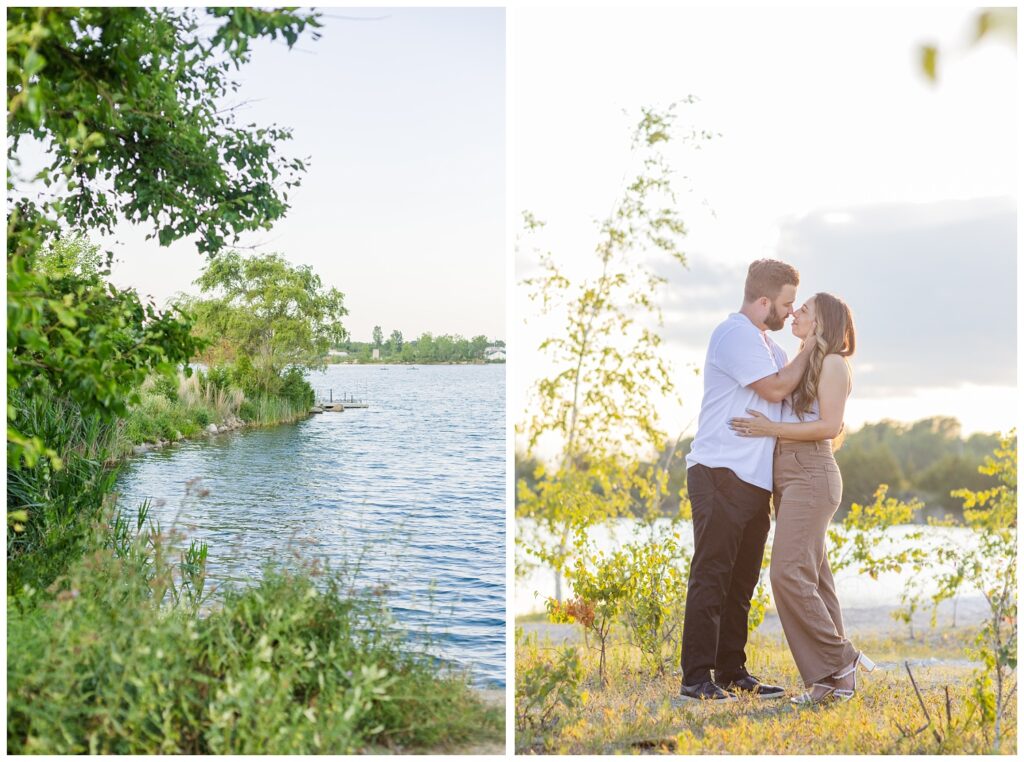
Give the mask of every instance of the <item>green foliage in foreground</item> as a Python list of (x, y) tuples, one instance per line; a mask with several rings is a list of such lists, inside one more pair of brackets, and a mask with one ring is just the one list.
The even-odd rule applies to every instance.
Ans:
[[(198, 251), (213, 254), (244, 231), (267, 229), (288, 210), (288, 190), (296, 186), (305, 167), (303, 160), (280, 157), (276, 149), (292, 135), (287, 128), (238, 123), (238, 107), (224, 107), (224, 98), (239, 88), (233, 72), (251, 59), (252, 42), (282, 38), (290, 48), (308, 30), (316, 39), (317, 14), (306, 11), (245, 8), (54, 7), (12, 7), (7, 10), (8, 203), (16, 209), (8, 218), (8, 254), (29, 252), (58, 227), (58, 221), (110, 234), (120, 216), (150, 226), (161, 245), (195, 234)], [(53, 161), (35, 177), (48, 187), (47, 201), (38, 204), (33, 193), (18, 188), (17, 156), (21, 139), (39, 140)]]
[(49, 593), (38, 591), (8, 605), (8, 753), (348, 753), (376, 748), (412, 749), (503, 737), (502, 711), (485, 709), (461, 676), (446, 673), (399, 636), (382, 601), (356, 591), (343, 574), (271, 567), (248, 589), (229, 590), (204, 617), (196, 613), (202, 598), (204, 553), (193, 547), (174, 565), (166, 539), (147, 529), (126, 540), (124, 522), (106, 545), (85, 558)]
[(81, 238), (59, 242), (30, 258), (9, 259), (7, 278), (7, 381), (10, 397), (8, 401), (8, 468), (31, 467), (44, 455), (59, 469), (58, 442), (47, 439), (45, 430), (35, 428), (28, 406), (53, 398), (64, 399), (80, 408), (86, 417), (96, 416), (107, 422), (124, 415), (135, 389), (153, 372), (172, 373), (177, 364), (187, 361), (197, 350), (197, 341), (190, 335), (191, 325), (175, 310), (160, 312), (150, 303), (144, 303), (133, 289), (118, 289), (104, 279), (110, 268), (96, 266), (96, 248)]

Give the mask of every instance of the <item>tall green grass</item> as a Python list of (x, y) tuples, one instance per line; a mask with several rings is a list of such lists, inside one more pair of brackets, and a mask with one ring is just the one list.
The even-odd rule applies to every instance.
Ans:
[(304, 394), (296, 394), (293, 389), (285, 388), (277, 395), (254, 391), (247, 394), (230, 380), (228, 374), (195, 372), (190, 376), (179, 374), (176, 383), (162, 377), (151, 377), (139, 389), (139, 402), (131, 407), (122, 427), (123, 438), (119, 445), (119, 455), (127, 454), (134, 445), (163, 440), (172, 441), (181, 437), (193, 437), (201, 433), (211, 423), (222, 425), (241, 421), (252, 426), (266, 426), (297, 421), (307, 415), (311, 404)]
[(7, 470), (7, 512), (24, 511), (27, 520), (18, 523), (20, 532), (9, 525), (7, 535), (7, 578), (9, 595), (19, 595), (25, 586), (45, 589), (88, 547), (92, 528), (101, 518), (110, 500), (118, 472), (106, 464), (119, 436), (116, 425), (83, 415), (74, 403), (51, 398), (26, 401), (13, 392), (8, 401), (17, 411), (22, 430), (41, 438), (59, 454), (59, 463), (44, 457), (30, 467), (25, 464)]
[(256, 585), (224, 592), (221, 602), (201, 617), (205, 550), (194, 545), (173, 561), (168, 540), (150, 526), (130, 535), (130, 523), (121, 519), (100, 548), (75, 564), (49, 600), (8, 606), (8, 752), (13, 753), (236, 753), (240, 754), (345, 753), (379, 750), (417, 750), (481, 740), (498, 741), (503, 735), (503, 711), (484, 707), (461, 676), (444, 672), (399, 635), (382, 600), (359, 591), (344, 571), (324, 572), (311, 568), (268, 567)]
[(147, 379), (139, 390), (139, 401), (131, 406), (121, 428), (123, 436), (119, 454), (125, 454), (134, 445), (162, 440), (172, 441), (181, 437), (192, 437), (198, 435), (211, 423), (221, 425), (237, 419), (245, 397), (242, 391), (236, 388), (223, 388), (208, 380), (200, 373), (193, 373), (190, 377), (179, 373), (176, 380), (157, 376)]
[(244, 421), (256, 426), (265, 426), (280, 423), (293, 422), (307, 416), (311, 405), (283, 398), (259, 395), (254, 398), (246, 398), (242, 403), (240, 409), (240, 415)]

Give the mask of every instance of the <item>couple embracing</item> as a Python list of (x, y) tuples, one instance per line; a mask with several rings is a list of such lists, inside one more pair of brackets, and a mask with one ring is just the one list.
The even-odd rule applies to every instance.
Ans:
[[(783, 630), (807, 692), (790, 700), (805, 705), (854, 697), (859, 666), (870, 671), (875, 665), (845, 637), (841, 611), (824, 546), (828, 526), (841, 501), (842, 479), (833, 454), (833, 442), (842, 432), (845, 403), (853, 384), (848, 358), (856, 349), (852, 315), (846, 303), (829, 293), (818, 293), (795, 308), (799, 273), (782, 261), (763, 259), (749, 265), (742, 308), (718, 326), (712, 334), (704, 368), (704, 393), (696, 435), (687, 458), (687, 482), (693, 517), (694, 549), (688, 583), (681, 657), (683, 699), (715, 702), (734, 701), (740, 693), (760, 698), (782, 698), (784, 689), (760, 681), (746, 670), (747, 625), (751, 599), (758, 580), (770, 523), (770, 505), (774, 502), (777, 524), (769, 563), (772, 591)], [(766, 332), (780, 330), (792, 315), (792, 333), (803, 342), (792, 362)]]

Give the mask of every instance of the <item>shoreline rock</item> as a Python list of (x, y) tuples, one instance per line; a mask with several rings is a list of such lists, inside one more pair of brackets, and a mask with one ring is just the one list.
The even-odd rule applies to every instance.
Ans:
[[(251, 427), (251, 424), (235, 416), (233, 416), (219, 424), (211, 423), (191, 437), (187, 437), (181, 431), (176, 431), (172, 439), (160, 439), (155, 442), (144, 442), (132, 446), (129, 452), (121, 456), (109, 459), (107, 464), (113, 464), (121, 460), (142, 455), (149, 452), (178, 444), (186, 440), (198, 440), (202, 438), (243, 430)], [(285, 423), (285, 420), (278, 423)], [(311, 410), (307, 415), (311, 414)]]

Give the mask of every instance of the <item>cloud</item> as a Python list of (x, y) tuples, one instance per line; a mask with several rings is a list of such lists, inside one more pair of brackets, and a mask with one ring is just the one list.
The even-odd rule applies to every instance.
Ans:
[[(860, 395), (883, 395), (910, 388), (955, 386), (960, 384), (1015, 385), (1016, 379), (1016, 211), (1013, 199), (999, 198), (935, 203), (825, 209), (783, 222), (776, 256), (795, 265), (801, 272), (800, 302), (817, 291), (829, 291), (847, 300), (854, 313), (859, 338), (855, 364)], [(746, 265), (727, 266), (694, 256), (689, 272), (674, 274), (664, 299), (666, 341), (701, 350), (714, 326), (739, 305)]]
[(678, 264), (661, 260), (651, 268), (668, 279), (661, 300), (664, 318), (663, 338), (668, 342), (703, 352), (712, 331), (729, 313), (735, 311), (741, 303), (747, 264), (733, 265), (714, 262), (698, 254), (688, 256), (686, 270), (681, 269)]

